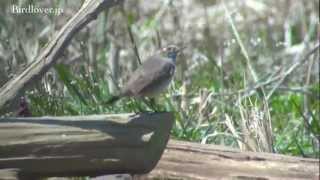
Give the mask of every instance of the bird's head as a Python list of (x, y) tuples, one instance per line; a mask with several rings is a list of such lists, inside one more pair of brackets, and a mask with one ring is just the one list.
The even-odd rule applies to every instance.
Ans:
[(178, 56), (182, 49), (175, 45), (170, 45), (161, 49), (161, 53), (165, 56), (169, 58), (174, 62), (176, 62), (176, 57)]

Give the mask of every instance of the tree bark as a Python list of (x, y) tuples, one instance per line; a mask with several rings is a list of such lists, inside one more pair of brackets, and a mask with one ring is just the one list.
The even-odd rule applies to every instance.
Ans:
[(4, 85), (0, 89), (0, 112), (3, 113), (7, 111), (11, 104), (14, 99), (20, 95), (33, 80), (41, 77), (49, 68), (53, 66), (57, 59), (62, 55), (64, 50), (69, 44), (74, 35), (79, 31), (87, 24), (97, 18), (97, 15), (102, 11), (115, 5), (123, 2), (125, 0), (86, 0), (80, 9), (46, 46), (34, 61), (20, 74), (19, 74), (14, 78), (10, 80)]

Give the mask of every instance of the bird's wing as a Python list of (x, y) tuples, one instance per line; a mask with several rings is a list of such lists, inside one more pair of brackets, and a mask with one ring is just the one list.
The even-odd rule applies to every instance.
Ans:
[(139, 68), (134, 72), (126, 85), (125, 85), (123, 94), (132, 95), (137, 95), (141, 92), (147, 89), (154, 88), (158, 85), (162, 83), (162, 82), (172, 78), (173, 75), (175, 70), (175, 66), (169, 59), (165, 58), (155, 57), (151, 57)]

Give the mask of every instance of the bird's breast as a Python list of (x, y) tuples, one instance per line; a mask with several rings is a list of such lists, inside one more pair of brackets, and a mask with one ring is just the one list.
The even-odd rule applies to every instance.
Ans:
[(158, 82), (152, 86), (149, 87), (145, 89), (142, 92), (138, 93), (142, 96), (152, 97), (158, 95), (166, 90), (170, 84), (170, 83), (172, 79), (172, 75), (171, 77)]

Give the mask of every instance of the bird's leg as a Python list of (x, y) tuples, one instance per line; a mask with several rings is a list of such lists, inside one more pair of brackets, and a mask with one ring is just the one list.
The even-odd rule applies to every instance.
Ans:
[(142, 98), (143, 103), (147, 106), (147, 108), (151, 109), (151, 111), (156, 111), (156, 109), (154, 105), (149, 101), (151, 100), (145, 97)]
[(158, 106), (157, 106), (155, 98), (151, 97), (153, 98), (149, 98), (149, 101), (151, 106), (153, 110), (158, 111)]
[(144, 98), (144, 103), (150, 108), (154, 111), (156, 112), (160, 112), (161, 111), (161, 107), (157, 105), (156, 100), (155, 98), (146, 98), (145, 100)]
[(142, 100), (143, 102), (146, 106), (148, 108), (152, 109), (152, 108), (147, 98), (143, 97)]
[(135, 113), (144, 112), (145, 111), (141, 105), (141, 104), (136, 101), (136, 99), (134, 99), (132, 100), (133, 104), (133, 107), (135, 108), (133, 108)]

